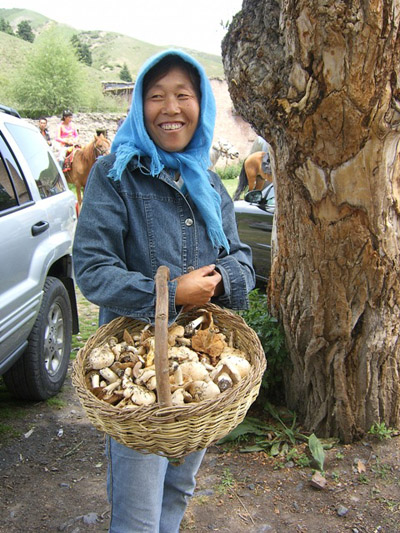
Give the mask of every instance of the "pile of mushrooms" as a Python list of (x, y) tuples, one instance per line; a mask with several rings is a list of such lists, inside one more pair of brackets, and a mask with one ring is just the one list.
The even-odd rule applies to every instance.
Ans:
[[(168, 333), (168, 344), (169, 378), (172, 396), (172, 402), (174, 406), (215, 398), (224, 391), (236, 385), (249, 373), (251, 366), (246, 354), (232, 346), (232, 338), (227, 342), (226, 337), (214, 324), (212, 313), (204, 311), (201, 315), (184, 326), (175, 324), (170, 327)], [(157, 403), (156, 378), (154, 356), (155, 337), (153, 327), (147, 325), (136, 335), (131, 335), (128, 330), (124, 330), (123, 341), (118, 341), (117, 337), (111, 337), (101, 346), (94, 348), (87, 356), (85, 377), (87, 388), (98, 398), (121, 409), (136, 406), (148, 406)]]

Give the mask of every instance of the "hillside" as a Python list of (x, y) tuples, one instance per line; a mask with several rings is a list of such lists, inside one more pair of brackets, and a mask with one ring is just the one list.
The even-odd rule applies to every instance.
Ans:
[[(130, 72), (134, 78), (145, 59), (164, 48), (117, 33), (102, 31), (81, 31), (48, 18), (36, 12), (19, 8), (8, 9), (0, 8), (0, 17), (9, 22), (15, 32), (19, 23), (24, 20), (28, 20), (35, 34), (38, 35), (47, 29), (51, 24), (55, 24), (68, 41), (75, 33), (84, 42), (89, 45), (93, 60), (92, 69), (97, 71), (95, 77), (107, 81), (118, 80), (120, 70), (125, 62)], [(31, 44), (16, 37), (0, 32), (0, 43), (1, 61), (7, 68), (12, 70), (22, 62), (24, 56), (29, 52)], [(204, 53), (193, 50), (184, 49), (202, 63), (209, 77), (224, 78), (222, 62), (219, 56)]]

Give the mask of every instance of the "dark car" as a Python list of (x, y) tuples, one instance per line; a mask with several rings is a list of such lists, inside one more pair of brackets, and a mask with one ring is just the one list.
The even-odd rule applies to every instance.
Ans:
[(234, 202), (235, 214), (240, 238), (242, 242), (247, 244), (251, 247), (253, 256), (253, 265), (255, 269), (257, 285), (265, 285), (269, 277), (271, 266), (271, 257), (272, 237), (275, 203), (274, 184), (270, 184), (261, 191), (257, 190), (250, 191), (245, 195), (244, 200), (238, 200)]

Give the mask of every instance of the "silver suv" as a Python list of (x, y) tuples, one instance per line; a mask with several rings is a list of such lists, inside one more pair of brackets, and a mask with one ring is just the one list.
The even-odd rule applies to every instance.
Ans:
[(19, 117), (14, 110), (0, 105), (0, 372), (7, 387), (16, 397), (29, 400), (44, 400), (56, 394), (64, 383), (70, 356), (72, 334), (78, 332), (78, 319), (72, 267), (72, 243), (77, 217), (75, 196), (69, 189), (50, 149), (37, 129)]

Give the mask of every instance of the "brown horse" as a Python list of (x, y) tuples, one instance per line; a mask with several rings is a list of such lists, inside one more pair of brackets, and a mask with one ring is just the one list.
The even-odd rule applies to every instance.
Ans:
[(98, 158), (109, 153), (110, 149), (111, 143), (103, 134), (95, 135), (94, 140), (82, 148), (76, 148), (72, 156), (71, 167), (68, 171), (64, 171), (67, 182), (75, 185), (76, 189), (79, 207), (81, 207), (82, 199), (82, 195), (86, 185), (89, 173), (97, 158)]
[(248, 186), (249, 191), (254, 190), (262, 190), (267, 183), (271, 183), (273, 179), (272, 176), (269, 157), (265, 158), (267, 152), (259, 151), (251, 154), (245, 159), (239, 177), (239, 182), (233, 198), (235, 201), (239, 199), (240, 195), (246, 188)]

